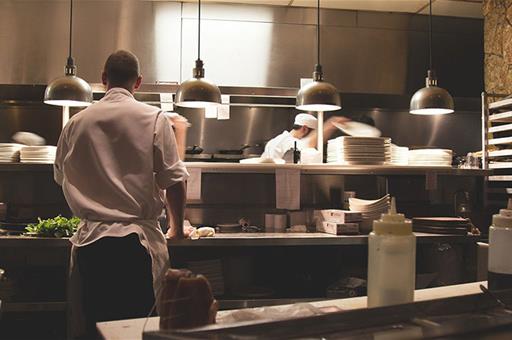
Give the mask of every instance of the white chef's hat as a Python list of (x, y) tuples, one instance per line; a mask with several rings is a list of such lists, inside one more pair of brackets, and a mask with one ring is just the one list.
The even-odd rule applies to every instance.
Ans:
[(312, 129), (316, 129), (317, 127), (317, 118), (310, 114), (304, 113), (299, 113), (301, 114), (297, 114), (295, 118), (294, 125), (305, 126), (306, 126)]

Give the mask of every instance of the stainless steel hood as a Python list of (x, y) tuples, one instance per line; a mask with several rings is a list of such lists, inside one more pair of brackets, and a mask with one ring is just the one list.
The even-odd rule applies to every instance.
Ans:
[[(299, 87), (300, 78), (310, 78), (314, 64), (315, 12), (312, 8), (206, 3), (203, 9), (204, 26), (202, 52), (208, 78), (223, 86)], [(91, 0), (76, 2), (74, 37), (74, 51), (79, 76), (91, 83), (99, 83), (104, 60), (113, 50), (121, 48), (132, 50), (140, 59), (145, 83), (172, 81), (179, 82), (190, 77), (196, 55), (196, 4), (171, 1)], [(425, 15), (349, 10), (323, 9), (322, 14), (322, 59), (326, 80), (332, 83), (343, 93), (368, 93), (410, 95), (423, 86), (427, 63), (427, 24)], [(50, 0), (28, 1), (0, 0), (0, 84), (45, 84), (62, 74), (67, 51), (67, 31), (66, 24), (67, 6), (65, 2)], [(441, 85), (457, 97), (478, 97), (483, 87), (483, 21), (479, 19), (444, 17), (434, 17), (434, 58)]]

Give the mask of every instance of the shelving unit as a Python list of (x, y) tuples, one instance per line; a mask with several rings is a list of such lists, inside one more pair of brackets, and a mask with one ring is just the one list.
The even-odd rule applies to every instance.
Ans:
[(512, 99), (502, 94), (489, 94), (483, 91), (482, 96), (482, 165), (483, 169), (489, 169), (493, 170), (493, 174), (485, 177), (484, 186), (484, 202), (486, 206), (491, 206), (502, 207), (506, 205), (507, 198), (512, 194)]

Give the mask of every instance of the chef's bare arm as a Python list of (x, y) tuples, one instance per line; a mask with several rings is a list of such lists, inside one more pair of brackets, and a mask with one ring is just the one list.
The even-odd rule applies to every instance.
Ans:
[(181, 160), (184, 160), (185, 156), (186, 142), (187, 131), (190, 126), (187, 119), (182, 116), (178, 114), (173, 112), (174, 113), (168, 113), (168, 118), (170, 122), (173, 127), (176, 143), (179, 155)]
[[(339, 116), (332, 116), (324, 122), (323, 131), (323, 135), (324, 143), (328, 141), (337, 130), (333, 123), (341, 123), (349, 121), (349, 119), (345, 117)], [(307, 143), (308, 147), (316, 148), (317, 142), (317, 131), (313, 130), (307, 137)]]
[(170, 232), (168, 232), (168, 236), (172, 238), (184, 238), (183, 225), (186, 202), (186, 182), (184, 181), (175, 184), (170, 187), (166, 189), (166, 203), (168, 219), (168, 225)]
[(168, 218), (168, 224), (171, 229), (169, 236), (179, 238), (184, 236), (183, 227), (185, 205), (186, 203), (186, 181), (189, 176), (184, 163), (179, 156), (178, 144), (174, 132), (166, 117), (161, 114), (157, 120), (155, 128), (154, 147), (154, 166), (155, 178), (159, 188), (166, 191), (166, 197), (165, 202)]

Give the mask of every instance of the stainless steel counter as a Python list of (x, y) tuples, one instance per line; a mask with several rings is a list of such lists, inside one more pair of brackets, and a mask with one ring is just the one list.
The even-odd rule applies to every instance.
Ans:
[[(186, 240), (167, 240), (170, 247), (193, 247), (197, 246), (220, 247), (247, 246), (323, 246), (364, 245), (368, 243), (368, 235), (355, 235), (351, 236), (345, 235), (338, 236), (324, 233), (218, 233), (213, 237), (203, 238), (196, 240), (184, 239)], [(475, 242), (480, 238), (477, 236), (449, 235), (436, 234), (416, 233), (418, 243), (451, 242), (456, 243), (471, 242)]]
[[(384, 165), (380, 166), (372, 165), (365, 165), (351, 166), (328, 164), (310, 164), (306, 165), (296, 164), (249, 164), (213, 162), (186, 162), (187, 168), (201, 168), (203, 173), (274, 173), (276, 169), (300, 169), (302, 174), (311, 175), (323, 174), (326, 175), (374, 175), (383, 176), (420, 175), (433, 174), (451, 176), (487, 176), (493, 174), (492, 170), (472, 169), (464, 169), (444, 167), (414, 166), (400, 166)], [(6, 164), (0, 164), (0, 171), (53, 171), (53, 166), (50, 164), (32, 164), (8, 163)]]
[(485, 176), (490, 174), (489, 170), (475, 169), (464, 169), (445, 167), (417, 166), (406, 166), (384, 165), (379, 166), (373, 165), (361, 165), (353, 166), (329, 164), (309, 164), (305, 165), (299, 164), (253, 164), (221, 163), (187, 162), (186, 164), (188, 168), (199, 168), (206, 173), (274, 173), (276, 169), (300, 169), (303, 174), (356, 175), (425, 175), (428, 173), (435, 173), (439, 175)]
[[(281, 246), (333, 246), (356, 245), (365, 245), (368, 241), (368, 235), (342, 236), (338, 236), (321, 233), (219, 233), (212, 237), (195, 240), (188, 239), (180, 240), (168, 240), (168, 246), (173, 247), (256, 247)], [(0, 236), (0, 247), (69, 247), (71, 242), (66, 238), (43, 238), (19, 236)], [(475, 242), (479, 240), (479, 236), (449, 235), (416, 233), (418, 243), (422, 244), (440, 242), (458, 243)]]

